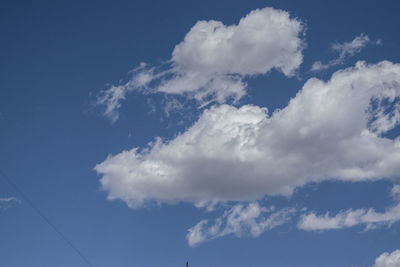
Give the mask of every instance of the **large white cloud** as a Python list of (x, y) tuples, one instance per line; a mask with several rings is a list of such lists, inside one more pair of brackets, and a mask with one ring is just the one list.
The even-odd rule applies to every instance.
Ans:
[(305, 42), (300, 38), (304, 27), (300, 21), (290, 17), (288, 12), (271, 8), (253, 10), (237, 24), (228, 26), (219, 21), (198, 21), (186, 35), (183, 41), (175, 46), (169, 64), (163, 66), (153, 67), (143, 64), (133, 71), (132, 79), (125, 84), (112, 87), (102, 92), (96, 103), (106, 106), (105, 114), (114, 122), (118, 117), (118, 109), (129, 91), (138, 90), (147, 93), (162, 92), (172, 94), (183, 94), (196, 99), (203, 105), (211, 101), (222, 103), (229, 99), (238, 100), (245, 94), (246, 84), (242, 79), (247, 76), (265, 74), (274, 68), (279, 70), (287, 76), (292, 76), (303, 60), (302, 51)]
[(371, 66), (360, 62), (353, 68), (338, 71), (326, 82), (314, 78), (310, 79), (284, 109), (275, 111), (270, 117), (265, 108), (249, 105), (240, 108), (224, 105), (205, 110), (197, 122), (186, 131), (170, 141), (157, 140), (147, 148), (143, 149), (136, 148), (122, 152), (114, 156), (110, 155), (101, 163), (95, 166), (95, 170), (102, 176), (101, 183), (104, 189), (108, 191), (110, 199), (122, 199), (131, 207), (139, 207), (149, 201), (164, 202), (189, 201), (201, 206), (220, 201), (251, 201), (266, 195), (290, 195), (295, 188), (312, 181), (317, 182), (329, 179), (336, 179), (346, 181), (363, 181), (371, 179), (398, 178), (400, 171), (400, 138), (394, 140), (382, 137), (382, 134), (399, 124), (400, 65), (385, 61)]
[(256, 237), (269, 230), (288, 222), (295, 211), (295, 209), (291, 208), (282, 209), (274, 212), (274, 207), (267, 208), (259, 205), (257, 202), (253, 202), (246, 205), (238, 204), (225, 211), (224, 214), (216, 219), (214, 224), (209, 225), (208, 220), (202, 220), (194, 226), (188, 230), (187, 239), (189, 246), (195, 246), (203, 242), (229, 235), (234, 235), (238, 237), (249, 236)]
[(373, 267), (399, 267), (400, 265), (400, 250), (396, 250), (391, 253), (386, 252), (381, 254), (375, 261)]

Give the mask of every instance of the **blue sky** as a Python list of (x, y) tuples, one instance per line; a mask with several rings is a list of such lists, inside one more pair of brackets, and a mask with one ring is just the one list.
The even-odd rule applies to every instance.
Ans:
[[(400, 225), (399, 182), (400, 63), (397, 9), (400, 5), (394, 1), (253, 1), (84, 1), (54, 2), (2, 1), (0, 8), (0, 168), (53, 224), (95, 266), (183, 266), (188, 260), (191, 266), (400, 266)], [(0, 178), (0, 266), (89, 266), (86, 262), (50, 227), (6, 180)]]

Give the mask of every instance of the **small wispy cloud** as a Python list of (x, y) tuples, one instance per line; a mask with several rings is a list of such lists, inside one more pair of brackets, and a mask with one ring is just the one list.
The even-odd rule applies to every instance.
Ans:
[(361, 51), (365, 47), (370, 44), (377, 44), (377, 45), (381, 44), (381, 40), (371, 40), (366, 34), (362, 33), (351, 41), (342, 43), (332, 43), (331, 48), (334, 52), (338, 53), (338, 57), (326, 63), (319, 61), (314, 62), (311, 68), (311, 72), (316, 72), (327, 69), (334, 66), (340, 65), (344, 63), (346, 58), (353, 56)]
[(373, 229), (380, 225), (387, 225), (389, 226), (396, 222), (400, 220), (400, 203), (388, 209), (384, 212), (376, 212), (373, 208), (367, 209), (360, 209), (343, 211), (331, 217), (329, 213), (325, 213), (324, 215), (317, 215), (313, 212), (302, 217), (298, 225), (300, 229), (308, 231), (318, 231), (338, 229), (347, 228), (359, 225), (364, 225), (366, 226), (365, 230)]
[[(195, 246), (203, 242), (229, 235), (234, 235), (237, 237), (242, 237), (249, 236), (256, 237), (267, 231), (279, 226), (289, 221), (296, 210), (293, 208), (287, 208), (276, 211), (274, 207), (269, 207), (269, 208), (261, 206), (256, 202), (253, 202), (246, 205), (240, 204), (235, 205), (230, 209), (225, 211), (223, 215), (217, 218), (213, 224), (209, 224), (207, 220), (203, 220), (188, 230), (187, 239), (189, 246)], [(270, 214), (267, 217), (266, 214)]]
[(319, 231), (339, 229), (353, 227), (359, 225), (364, 225), (366, 231), (383, 225), (390, 226), (394, 223), (400, 221), (400, 205), (399, 201), (400, 185), (394, 185), (391, 192), (392, 199), (398, 204), (388, 208), (383, 212), (376, 212), (373, 208), (365, 209), (359, 209), (342, 211), (333, 216), (331, 216), (328, 212), (322, 215), (317, 215), (316, 213), (312, 212), (302, 216), (298, 224), (298, 228), (307, 231)]
[(17, 198), (13, 197), (8, 197), (6, 198), (0, 198), (0, 203), (4, 203), (15, 202), (19, 202), (19, 200)]
[(3, 211), (18, 203), (20, 203), (20, 200), (18, 198), (14, 197), (7, 197), (3, 198), (0, 198), (0, 210), (4, 210)]

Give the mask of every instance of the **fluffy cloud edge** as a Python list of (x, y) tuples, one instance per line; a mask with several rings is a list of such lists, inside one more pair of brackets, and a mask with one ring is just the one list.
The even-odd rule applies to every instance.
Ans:
[(374, 267), (396, 267), (400, 266), (400, 250), (396, 250), (392, 252), (391, 253), (387, 252), (382, 253), (381, 255), (377, 257), (373, 266)]

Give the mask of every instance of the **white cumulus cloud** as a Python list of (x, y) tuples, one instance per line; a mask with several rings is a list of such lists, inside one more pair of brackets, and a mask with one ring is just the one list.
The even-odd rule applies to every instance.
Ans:
[[(203, 220), (188, 230), (187, 239), (189, 246), (195, 246), (203, 242), (228, 235), (234, 235), (238, 237), (251, 236), (256, 237), (260, 235), (264, 232), (272, 229), (289, 221), (295, 210), (291, 208), (282, 209), (278, 211), (272, 212), (274, 208), (268, 208), (260, 206), (257, 202), (253, 202), (246, 205), (238, 204), (223, 213), (224, 214), (215, 220), (214, 224), (209, 224), (207, 220)], [(270, 214), (267, 217), (266, 214)]]
[[(212, 205), (221, 201), (253, 201), (265, 195), (291, 195), (294, 189), (309, 182), (317, 182), (329, 179), (348, 181), (361, 181), (386, 178), (393, 179), (400, 177), (400, 138), (390, 139), (381, 136), (396, 125), (400, 122), (395, 115), (400, 107), (394, 104), (399, 100), (400, 90), (400, 65), (385, 61), (378, 64), (368, 65), (359, 61), (355, 67), (338, 71), (326, 82), (313, 78), (307, 81), (303, 87), (284, 109), (275, 111), (269, 116), (267, 109), (252, 105), (246, 105), (239, 108), (228, 105), (223, 105), (205, 110), (195, 124), (172, 140), (157, 139), (146, 148), (135, 148), (110, 156), (94, 167), (101, 176), (101, 183), (104, 190), (108, 191), (108, 199), (121, 199), (134, 209), (150, 202), (163, 203), (171, 203), (185, 201), (204, 207), (206, 202)], [(391, 108), (383, 113), (378, 111), (385, 106), (381, 103), (387, 103)]]
[(376, 259), (374, 264), (373, 267), (399, 267), (400, 265), (400, 250), (396, 250), (391, 253), (385, 252), (383, 253)]
[(223, 103), (230, 99), (234, 101), (240, 99), (246, 92), (246, 84), (242, 79), (246, 77), (265, 74), (272, 69), (280, 70), (285, 76), (292, 76), (303, 60), (302, 50), (306, 44), (301, 38), (304, 28), (303, 24), (296, 18), (291, 18), (288, 12), (271, 8), (252, 10), (248, 15), (241, 19), (237, 25), (225, 25), (219, 21), (198, 21), (186, 35), (183, 41), (175, 46), (170, 60), (162, 66), (149, 66), (143, 63), (133, 71), (131, 80), (125, 84), (114, 86), (102, 92), (97, 99), (97, 104), (106, 106), (104, 114), (113, 121), (118, 120), (118, 110), (127, 93), (134, 90), (138, 90), (144, 93), (150, 93), (161, 92), (171, 94), (182, 94), (198, 100), (200, 105), (204, 105), (212, 101)]

